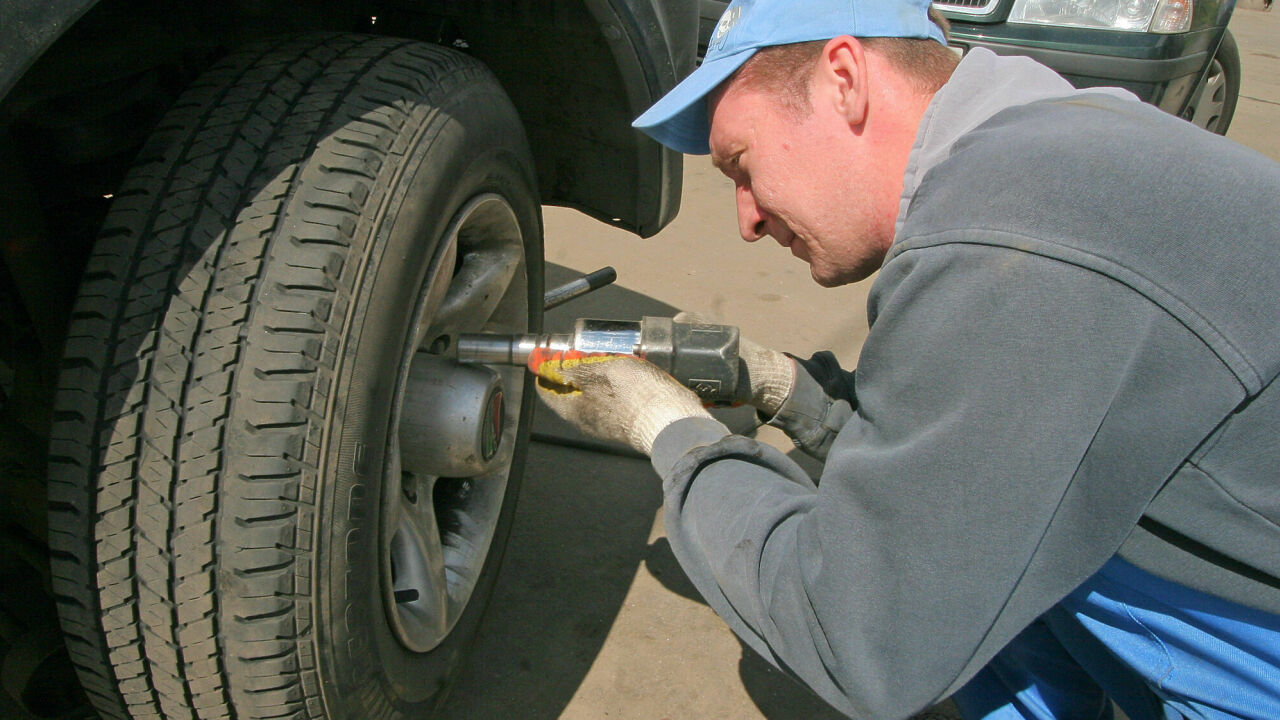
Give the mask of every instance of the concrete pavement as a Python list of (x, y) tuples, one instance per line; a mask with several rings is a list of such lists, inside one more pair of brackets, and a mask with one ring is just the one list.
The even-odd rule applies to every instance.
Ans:
[[(744, 648), (700, 599), (677, 565), (663, 536), (659, 482), (646, 461), (538, 442), (533, 445), (505, 566), (465, 681), (456, 690), (445, 715), (450, 718), (589, 719), (835, 720), (839, 715)], [(806, 266), (770, 240), (746, 246), (737, 235), (731, 185), (701, 157), (686, 162), (683, 208), (678, 219), (658, 236), (643, 240), (561, 208), (546, 209), (548, 286), (607, 264), (619, 269), (619, 283), (549, 314), (549, 328), (563, 331), (575, 316), (630, 318), (688, 310), (706, 311), (741, 326), (745, 336), (800, 354), (831, 348), (851, 368), (867, 331), (863, 309), (870, 281), (829, 291), (812, 284)], [(1241, 8), (1231, 25), (1240, 43), (1243, 67), (1242, 95), (1228, 136), (1280, 161), (1280, 13)], [(573, 436), (546, 413), (539, 414), (536, 430), (555, 436)], [(769, 430), (760, 437), (788, 450), (788, 440)]]
[(1237, 9), (1229, 26), (1238, 43), (1241, 55), (1242, 77), (1240, 96), (1233, 121), (1226, 136), (1257, 150), (1280, 162), (1280, 6), (1269, 11)]

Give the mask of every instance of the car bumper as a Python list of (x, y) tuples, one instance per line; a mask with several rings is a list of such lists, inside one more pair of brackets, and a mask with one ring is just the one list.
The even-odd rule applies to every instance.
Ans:
[(1055, 39), (1047, 40), (1042, 28), (1006, 23), (983, 25), (953, 22), (951, 36), (951, 46), (965, 50), (981, 46), (1001, 55), (1020, 55), (1029, 57), (1057, 71), (1077, 87), (1114, 86), (1131, 91), (1141, 99), (1171, 113), (1179, 114), (1187, 104), (1208, 64), (1222, 31), (1218, 28), (1175, 35), (1132, 34), (1080, 29), (1077, 39), (1062, 42), (1062, 28), (1055, 28)]

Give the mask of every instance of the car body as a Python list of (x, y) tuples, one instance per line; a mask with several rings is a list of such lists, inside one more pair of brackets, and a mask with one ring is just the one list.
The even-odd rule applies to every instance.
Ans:
[[(1185, 31), (1148, 32), (1151, 19), (1137, 21), (1132, 32), (1105, 27), (1105, 22), (1066, 12), (1043, 11), (1038, 22), (1012, 20), (1039, 0), (942, 0), (933, 4), (951, 22), (950, 43), (961, 52), (980, 46), (1001, 55), (1026, 55), (1059, 72), (1077, 87), (1111, 86), (1127, 89), (1144, 101), (1224, 134), (1231, 117), (1227, 109), (1234, 108), (1239, 80), (1238, 56), (1215, 62), (1228, 35), (1226, 29), (1235, 0), (1187, 0), (1191, 8)], [(1215, 113), (1202, 107), (1196, 118), (1197, 100), (1205, 85), (1234, 83), (1230, 98), (1223, 97)], [(1062, 7), (1100, 5), (1105, 3), (1062, 3)], [(1233, 41), (1227, 39), (1229, 53), (1235, 53)]]

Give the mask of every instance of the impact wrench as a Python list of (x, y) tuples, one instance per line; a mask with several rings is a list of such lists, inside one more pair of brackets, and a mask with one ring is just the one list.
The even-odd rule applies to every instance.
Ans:
[[(704, 402), (714, 405), (734, 405), (739, 376), (739, 330), (736, 326), (679, 322), (663, 317), (645, 317), (638, 321), (576, 319), (572, 333), (550, 334), (461, 334), (456, 341), (456, 356), (459, 363), (524, 366), (535, 351), (636, 356), (654, 364), (694, 391)], [(604, 268), (546, 293), (545, 302), (549, 308), (608, 284), (617, 278), (612, 268)]]

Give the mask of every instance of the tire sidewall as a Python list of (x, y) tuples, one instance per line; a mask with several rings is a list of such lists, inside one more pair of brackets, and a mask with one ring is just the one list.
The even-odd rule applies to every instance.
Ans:
[(1222, 112), (1214, 131), (1221, 135), (1226, 135), (1233, 117), (1238, 102), (1241, 77), (1241, 66), (1238, 47), (1232, 35), (1228, 29), (1224, 34), (1218, 50), (1215, 54), (1215, 59), (1221, 66), (1226, 79), (1226, 90)]

